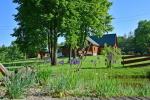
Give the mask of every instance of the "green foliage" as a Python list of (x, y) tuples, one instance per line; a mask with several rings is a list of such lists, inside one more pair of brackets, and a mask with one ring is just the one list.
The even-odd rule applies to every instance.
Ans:
[(37, 72), (37, 77), (36, 75), (38, 83), (43, 86), (47, 84), (48, 82), (49, 77), (50, 79), (51, 72), (52, 72), (50, 68), (46, 68), (48, 69), (38, 69)]
[(46, 33), (42, 32), (42, 34), (40, 34), (41, 32), (41, 30), (38, 30), (34, 29), (34, 31), (30, 29), (30, 31), (28, 30), (30, 32), (23, 33), (24, 31), (20, 26), (18, 29), (14, 29), (14, 33), (12, 35), (13, 37), (17, 37), (17, 40), (16, 38), (15, 42), (18, 46), (20, 51), (21, 51), (27, 55), (29, 58), (31, 55), (35, 55), (37, 52), (41, 51), (46, 48), (46, 44), (47, 42), (45, 38), (46, 37)]
[(112, 27), (110, 23), (111, 23), (112, 17), (108, 12), (112, 3), (111, 3), (107, 0), (75, 0), (77, 1), (69, 0), (33, 0), (29, 1), (19, 0), (12, 0), (19, 5), (18, 6), (17, 8), (18, 12), (15, 16), (15, 19), (18, 23), (19, 27), (15, 29), (15, 31), (12, 36), (17, 37), (16, 42), (19, 46), (21, 50), (25, 53), (36, 51), (38, 51), (42, 48), (47, 47), (45, 46), (46, 44), (49, 50), (50, 48), (51, 54), (51, 63), (52, 65), (56, 65), (57, 59), (56, 60), (57, 43), (58, 37), (63, 36), (65, 37), (67, 42), (70, 46), (71, 48), (75, 48), (78, 46), (83, 47), (85, 42), (86, 38), (90, 33), (98, 35), (102, 35), (104, 33), (112, 30)]
[(0, 61), (3, 62), (7, 62), (16, 60), (21, 59), (23, 59), (23, 55), (21, 51), (20, 53), (20, 51), (17, 46), (18, 45), (12, 44), (11, 46), (7, 47), (4, 46), (0, 47)]
[(148, 54), (150, 51), (150, 43), (149, 45), (150, 41), (150, 21), (148, 20), (141, 20), (143, 21), (139, 21), (138, 26), (135, 30), (134, 33), (130, 32), (128, 37), (122, 37), (122, 38), (120, 37), (118, 38), (119, 42), (118, 40), (119, 45), (123, 52), (125, 52), (127, 54)]
[(150, 52), (149, 50), (150, 50), (149, 46), (150, 48), (150, 21), (146, 20), (142, 20), (144, 21), (140, 21), (138, 24), (138, 27), (135, 31), (135, 39), (136, 47), (136, 51), (141, 53), (141, 54)]
[(133, 53), (131, 54), (135, 53), (135, 49), (136, 47), (134, 39), (134, 35), (133, 37), (132, 32), (129, 33), (131, 34), (127, 37), (123, 36), (125, 37), (118, 37), (118, 46), (121, 50), (123, 54), (130, 54)]
[(128, 52), (132, 52), (135, 53), (136, 51), (135, 39), (133, 31), (132, 33), (131, 31), (126, 39), (125, 37), (125, 41), (124, 48), (125, 50), (124, 51), (128, 53), (129, 55), (130, 53)]
[(28, 88), (32, 85), (33, 85), (33, 84), (35, 80), (35, 74), (33, 73), (27, 73), (29, 72), (25, 73), (25, 76), (22, 75), (22, 73), (19, 73), (15, 75), (10, 77), (11, 78), (6, 77), (8, 78), (5, 78), (5, 82), (4, 83), (6, 87), (7, 91), (7, 95), (12, 99), (17, 99), (22, 97), (27, 89)]
[(106, 63), (106, 65), (109, 69), (109, 66), (111, 68), (113, 64), (118, 63), (117, 61), (120, 61), (121, 57), (121, 50), (118, 48), (113, 47), (105, 45), (103, 50), (102, 51), (102, 55), (104, 55)]
[[(104, 33), (112, 30), (112, 27), (110, 23), (111, 23), (112, 17), (108, 12), (112, 3), (106, 0), (99, 0), (95, 1), (93, 0), (89, 1), (83, 0), (77, 0), (68, 3), (67, 8), (69, 8), (67, 14), (66, 12), (65, 17), (63, 23), (63, 27), (65, 31), (66, 34), (65, 35), (67, 42), (71, 47), (73, 50), (73, 48), (79, 46), (77, 47), (83, 48), (85, 45), (85, 41), (87, 36), (92, 33), (93, 35), (97, 35), (100, 36)], [(101, 9), (105, 9), (106, 10), (101, 10)], [(74, 40), (76, 41), (71, 41)], [(72, 39), (73, 38), (75, 39)]]

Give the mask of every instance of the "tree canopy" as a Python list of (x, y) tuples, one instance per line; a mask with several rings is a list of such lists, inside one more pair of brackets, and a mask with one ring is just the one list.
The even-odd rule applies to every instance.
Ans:
[(137, 49), (136, 47), (137, 51), (138, 51), (142, 53), (147, 52), (150, 50), (150, 21), (146, 20), (142, 20), (144, 21), (140, 21), (138, 24), (138, 27), (135, 31), (135, 41), (136, 45)]
[(22, 53), (19, 49), (17, 45), (14, 43), (12, 43), (11, 46), (7, 47), (3, 45), (3, 46), (0, 47), (0, 61), (3, 62), (7, 62), (16, 60), (21, 59), (25, 58), (24, 57)]
[(18, 12), (15, 16), (15, 20), (18, 22), (18, 26), (20, 26), (15, 29), (13, 36), (17, 37), (16, 42), (21, 49), (25, 52), (29, 51), (39, 51), (41, 48), (48, 47), (51, 59), (51, 63), (52, 65), (56, 65), (57, 61), (56, 56), (57, 58), (57, 43), (58, 37), (63, 36), (67, 39), (66, 40), (71, 47), (72, 48), (74, 48), (78, 46), (82, 47), (83, 46), (87, 36), (91, 33), (95, 35), (101, 36), (104, 33), (112, 30), (111, 22), (112, 18), (112, 17), (108, 12), (112, 3), (107, 0), (27, 0), (14, 0), (14, 3), (16, 3), (20, 6), (17, 7)]

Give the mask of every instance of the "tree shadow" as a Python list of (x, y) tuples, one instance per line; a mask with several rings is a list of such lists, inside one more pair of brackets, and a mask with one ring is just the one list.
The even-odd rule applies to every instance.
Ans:
[(146, 67), (150, 66), (150, 63), (142, 63), (144, 64), (139, 64), (129, 65), (123, 66), (127, 68), (127, 67), (130, 68), (143, 67), (144, 67), (148, 66)]
[(81, 67), (83, 68), (79, 68), (82, 69), (110, 69), (106, 67)]

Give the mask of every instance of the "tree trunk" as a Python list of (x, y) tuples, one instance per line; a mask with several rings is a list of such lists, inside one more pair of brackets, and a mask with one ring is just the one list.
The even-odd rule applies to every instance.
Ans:
[(53, 40), (51, 36), (51, 49), (50, 47), (51, 52), (50, 52), (51, 64), (52, 66), (53, 58)]
[(57, 43), (55, 39), (54, 42), (55, 40), (54, 45), (52, 55), (53, 55), (52, 58), (53, 59), (51, 63), (51, 65), (57, 65)]
[(40, 59), (43, 59), (43, 54), (44, 53), (40, 52)]
[(73, 58), (76, 58), (77, 56), (77, 52), (75, 48), (73, 51)]
[(51, 58), (52, 58), (51, 64), (52, 66), (57, 65), (57, 33), (55, 29), (53, 32), (53, 36), (52, 41), (53, 39), (52, 48), (52, 54), (51, 52), (52, 56)]
[(72, 56), (72, 49), (70, 45), (69, 52), (69, 61), (68, 62), (70, 63)]
[(51, 32), (49, 30), (48, 35), (48, 48), (49, 56), (51, 59), (51, 47), (50, 36)]

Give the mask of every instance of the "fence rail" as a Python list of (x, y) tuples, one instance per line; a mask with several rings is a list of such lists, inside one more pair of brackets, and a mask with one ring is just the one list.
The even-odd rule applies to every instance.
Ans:
[[(150, 61), (150, 54), (147, 55), (134, 55), (124, 56), (122, 57), (123, 61), (121, 63), (124, 67), (126, 64), (128, 68), (128, 66), (130, 67), (134, 67), (145, 66), (150, 65), (150, 62), (147, 61)], [(131, 65), (127, 65), (129, 64), (133, 64)], [(140, 64), (137, 63), (141, 62), (140, 63)], [(146, 61), (146, 62), (145, 63), (145, 61)]]
[(136, 58), (139, 57), (150, 57), (150, 54), (146, 55), (131, 55), (121, 57), (124, 59)]

